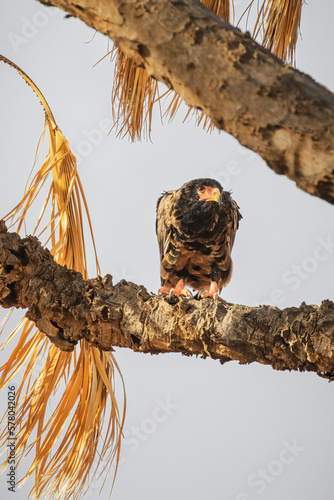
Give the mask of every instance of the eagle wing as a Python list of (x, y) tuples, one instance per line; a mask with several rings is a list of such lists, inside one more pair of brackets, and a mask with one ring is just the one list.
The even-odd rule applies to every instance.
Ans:
[(173, 214), (175, 197), (177, 192), (175, 191), (167, 191), (157, 200), (156, 232), (159, 246), (160, 260), (160, 267), (161, 283), (163, 285), (169, 274), (172, 270), (179, 256), (180, 251), (175, 244), (173, 230), (175, 229), (173, 224), (174, 216)]
[(221, 218), (223, 225), (220, 236), (217, 242), (218, 243), (215, 253), (215, 258), (212, 264), (212, 269), (217, 269), (218, 273), (217, 275), (214, 270), (211, 278), (218, 281), (218, 290), (221, 291), (222, 287), (227, 285), (231, 278), (233, 263), (231, 258), (231, 254), (234, 243), (236, 232), (239, 226), (239, 222), (242, 218), (238, 205), (231, 197), (229, 192), (223, 192), (223, 201)]
[(170, 233), (171, 223), (170, 218), (172, 206), (173, 191), (168, 191), (163, 193), (157, 202), (156, 213), (156, 232), (158, 241), (160, 256), (160, 261), (163, 259), (167, 251), (170, 239)]
[(239, 210), (239, 207), (235, 201), (228, 195), (228, 199), (227, 203), (228, 207), (224, 215), (225, 227), (224, 232), (226, 235), (225, 240), (227, 253), (230, 254), (232, 250), (234, 243), (236, 232), (239, 226), (239, 222), (242, 216)]

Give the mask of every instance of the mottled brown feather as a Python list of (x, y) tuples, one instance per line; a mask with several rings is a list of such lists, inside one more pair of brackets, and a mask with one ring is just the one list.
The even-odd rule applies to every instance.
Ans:
[[(159, 243), (161, 284), (163, 288), (169, 290), (181, 279), (188, 285), (196, 290), (209, 290), (211, 281), (216, 281), (219, 291), (230, 281), (232, 270), (232, 264), (231, 253), (239, 221), (242, 217), (237, 204), (231, 197), (229, 192), (225, 191), (217, 181), (210, 179), (197, 179), (187, 183), (177, 190), (165, 192), (158, 200), (157, 205), (156, 231)], [(218, 187), (221, 193), (221, 199), (218, 203), (214, 201), (200, 201), (197, 190), (200, 185)]]

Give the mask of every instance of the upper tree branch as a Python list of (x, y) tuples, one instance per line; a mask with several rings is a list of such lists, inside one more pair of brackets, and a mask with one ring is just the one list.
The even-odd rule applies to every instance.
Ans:
[(284, 64), (267, 50), (255, 43), (247, 34), (243, 34), (213, 14), (196, 0), (98, 0), (39, 0), (43, 3), (56, 6), (81, 19), (90, 26), (107, 35), (123, 50), (138, 63), (144, 65), (149, 74), (162, 81), (179, 93), (189, 105), (200, 108), (211, 118), (218, 128), (225, 130), (234, 136), (244, 145), (258, 153), (275, 172), (286, 175), (295, 181), (300, 188), (333, 203), (334, 199), (334, 158), (333, 141), (334, 119), (334, 95), (306, 75)]
[(334, 375), (334, 303), (325, 300), (320, 306), (302, 304), (299, 308), (279, 309), (275, 307), (263, 306), (253, 308), (241, 305), (233, 305), (209, 299), (198, 300), (182, 298), (170, 303), (165, 297), (150, 295), (144, 287), (122, 281), (113, 287), (110, 275), (85, 281), (81, 274), (57, 264), (48, 250), (44, 249), (35, 237), (20, 238), (19, 234), (7, 232), (4, 223), (0, 221), (0, 305), (4, 307), (26, 308), (28, 317), (61, 349), (72, 350), (75, 343), (83, 338), (105, 350), (110, 350), (113, 346), (128, 347), (135, 351), (155, 353), (178, 352), (188, 355), (209, 356), (222, 362), (237, 360), (241, 363), (257, 362), (270, 365), (277, 370), (303, 370), (312, 371), (331, 379)]

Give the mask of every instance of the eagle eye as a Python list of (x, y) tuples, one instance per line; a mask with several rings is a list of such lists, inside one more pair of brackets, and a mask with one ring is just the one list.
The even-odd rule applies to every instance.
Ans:
[(200, 186), (199, 185), (198, 190), (200, 193), (204, 193), (205, 191), (205, 187), (204, 186)]

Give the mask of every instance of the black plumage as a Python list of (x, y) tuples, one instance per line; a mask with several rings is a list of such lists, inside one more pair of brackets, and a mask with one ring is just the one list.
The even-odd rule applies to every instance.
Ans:
[(212, 295), (212, 284), (216, 282), (219, 291), (230, 281), (232, 270), (231, 252), (241, 216), (238, 206), (228, 191), (224, 191), (220, 183), (212, 179), (203, 178), (193, 180), (183, 185), (180, 189), (166, 192), (158, 199), (157, 206), (156, 230), (159, 244), (160, 256), (161, 291), (168, 293), (182, 280), (182, 287), (187, 284), (196, 290), (205, 290), (208, 295)]

